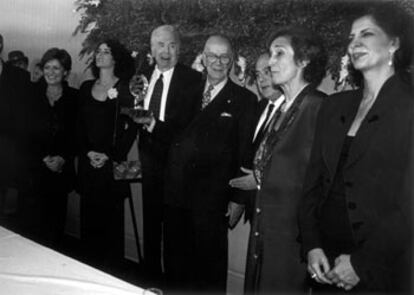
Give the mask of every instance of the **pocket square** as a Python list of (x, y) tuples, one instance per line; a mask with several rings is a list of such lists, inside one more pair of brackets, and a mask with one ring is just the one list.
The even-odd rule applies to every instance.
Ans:
[(230, 113), (224, 112), (220, 114), (220, 117), (232, 117), (232, 115)]

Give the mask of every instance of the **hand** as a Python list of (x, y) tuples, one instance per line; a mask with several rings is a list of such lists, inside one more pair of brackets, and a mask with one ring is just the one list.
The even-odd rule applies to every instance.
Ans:
[(253, 190), (257, 189), (257, 183), (252, 170), (241, 167), (240, 170), (247, 175), (239, 177), (238, 178), (234, 178), (229, 181), (229, 184), (231, 187), (243, 190)]
[(91, 166), (92, 166), (95, 168), (99, 168), (103, 167), (106, 162), (109, 158), (106, 154), (93, 151), (91, 151), (87, 153), (88, 158), (89, 156)]
[(49, 169), (54, 172), (58, 173), (62, 172), (63, 164), (64, 166), (65, 160), (60, 156), (51, 156), (47, 155), (43, 160), (43, 161), (48, 168)]
[(313, 279), (314, 279), (318, 282), (324, 284), (332, 284), (331, 280), (330, 279), (326, 277), (326, 275), (330, 270), (330, 268), (328, 260), (324, 252), (321, 248), (314, 248), (308, 252), (308, 264), (307, 268), (309, 273)]
[(330, 280), (340, 288), (344, 288), (346, 291), (350, 290), (358, 284), (360, 280), (358, 276), (352, 266), (350, 259), (350, 255), (342, 254), (335, 259), (335, 267), (326, 275)]
[(236, 226), (242, 215), (244, 211), (244, 205), (238, 204), (230, 201), (228, 205), (228, 210), (226, 214), (229, 218), (229, 228), (232, 229)]

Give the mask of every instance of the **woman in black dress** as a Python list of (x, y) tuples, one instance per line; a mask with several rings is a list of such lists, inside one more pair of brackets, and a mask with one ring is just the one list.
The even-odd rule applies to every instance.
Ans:
[(412, 43), (408, 41), (411, 34), (408, 17), (392, 3), (379, 2), (375, 5), (370, 2), (370, 7), (359, 15), (352, 23), (348, 53), (354, 71), (359, 74), (361, 87), (357, 90), (342, 92), (329, 97), (321, 110), (301, 206), (299, 215), (304, 254), (306, 255), (308, 273), (315, 283), (314, 292), (340, 293), (347, 292), (369, 294), (375, 292), (412, 294), (409, 290), (411, 286), (411, 261), (412, 220), (410, 187), (413, 179), (408, 180), (410, 161), (412, 157), (412, 131), (414, 112), (414, 94), (409, 83), (408, 72), (412, 56)]
[(26, 208), (29, 214), (34, 214), (36, 218), (30, 221), (29, 226), (35, 230), (34, 235), (40, 241), (52, 247), (59, 248), (63, 234), (66, 216), (67, 195), (74, 188), (75, 171), (74, 167), (75, 143), (75, 132), (78, 98), (78, 90), (71, 88), (65, 80), (71, 69), (71, 56), (63, 49), (51, 48), (43, 56), (40, 63), (44, 77), (34, 85), (35, 93), (35, 99), (31, 122), (34, 133), (33, 153), (35, 157), (33, 163), (33, 177), (35, 202), (35, 207)]
[(96, 266), (103, 267), (112, 267), (122, 261), (124, 246), (123, 216), (124, 200), (130, 193), (129, 184), (113, 180), (113, 161), (126, 160), (128, 152), (137, 134), (137, 125), (126, 116), (120, 114), (120, 107), (133, 107), (133, 98), (129, 92), (128, 82), (134, 71), (133, 61), (127, 49), (116, 40), (106, 40), (98, 45), (91, 67), (96, 79), (84, 82), (80, 89), (79, 138), (80, 145), (79, 164), (79, 180), (81, 196), (81, 237), (88, 261)]

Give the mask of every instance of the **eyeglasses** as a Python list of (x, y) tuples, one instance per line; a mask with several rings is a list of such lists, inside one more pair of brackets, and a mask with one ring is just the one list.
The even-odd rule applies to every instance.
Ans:
[(205, 53), (206, 58), (209, 63), (213, 63), (217, 61), (218, 60), (220, 60), (220, 63), (224, 65), (226, 65), (230, 63), (231, 62), (231, 58), (230, 56), (225, 54), (218, 56), (212, 53)]

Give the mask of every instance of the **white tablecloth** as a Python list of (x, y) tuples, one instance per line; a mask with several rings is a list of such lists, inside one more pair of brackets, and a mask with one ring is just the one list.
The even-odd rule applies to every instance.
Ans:
[(98, 295), (128, 295), (153, 294), (142, 289), (82, 263), (38, 244), (6, 229), (0, 226), (0, 295), (7, 295)]

